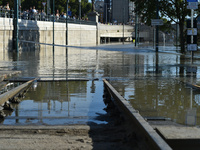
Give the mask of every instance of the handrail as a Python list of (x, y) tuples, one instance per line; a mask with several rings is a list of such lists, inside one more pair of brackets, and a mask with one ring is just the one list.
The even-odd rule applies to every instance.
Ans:
[[(44, 21), (50, 22), (55, 21), (53, 22), (67, 23), (65, 22), (69, 23), (80, 24), (92, 25), (96, 25), (97, 23), (93, 21), (85, 20), (74, 19), (63, 17), (59, 16), (61, 17), (56, 17), (56, 15), (53, 19), (53, 15), (47, 15), (43, 13), (41, 13), (31, 14), (25, 11), (19, 11), (19, 19), (27, 20)], [(14, 10), (12, 9), (13, 10), (9, 10), (2, 8), (0, 8), (0, 17), (3, 18), (14, 18)]]

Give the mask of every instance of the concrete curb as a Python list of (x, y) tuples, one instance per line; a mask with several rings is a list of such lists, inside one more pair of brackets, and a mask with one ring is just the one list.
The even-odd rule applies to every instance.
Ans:
[(147, 142), (153, 150), (171, 150), (171, 148), (158, 134), (144, 119), (127, 101), (117, 92), (107, 80), (103, 79), (105, 87), (109, 91), (110, 95), (114, 98), (114, 102), (117, 106), (119, 110), (129, 117), (129, 122), (130, 120), (133, 124), (135, 128), (136, 126), (142, 134), (143, 135), (144, 135), (147, 140)]

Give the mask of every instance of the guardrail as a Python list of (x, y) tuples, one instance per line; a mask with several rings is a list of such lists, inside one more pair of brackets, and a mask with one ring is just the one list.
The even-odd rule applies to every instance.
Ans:
[[(44, 13), (34, 13), (36, 14), (29, 13), (25, 11), (19, 11), (19, 19), (27, 20), (44, 21), (52, 22), (55, 21), (53, 22), (68, 23), (81, 24), (92, 25), (96, 25), (97, 23), (93, 21), (85, 20), (74, 19), (70, 18), (63, 17), (59, 16), (61, 17), (54, 16), (53, 18), (53, 15), (47, 15)], [(14, 10), (12, 9), (13, 10), (9, 10), (2, 8), (0, 8), (0, 17), (7, 18), (14, 18)]]

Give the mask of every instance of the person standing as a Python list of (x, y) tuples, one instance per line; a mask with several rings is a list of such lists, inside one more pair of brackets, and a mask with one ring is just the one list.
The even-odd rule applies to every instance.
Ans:
[(44, 21), (45, 21), (46, 17), (46, 12), (45, 14), (44, 10), (42, 10), (41, 15), (41, 20)]
[(7, 11), (10, 11), (9, 3), (7, 3), (6, 8)]

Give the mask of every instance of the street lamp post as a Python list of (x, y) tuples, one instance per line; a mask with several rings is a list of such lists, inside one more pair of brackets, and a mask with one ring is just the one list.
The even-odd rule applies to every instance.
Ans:
[(81, 20), (81, 0), (79, 0), (79, 20)]
[(68, 6), (69, 0), (67, 0), (66, 5), (66, 45), (68, 45)]
[(105, 4), (106, 6), (106, 25), (107, 23), (107, 3)]
[(19, 5), (18, 0), (13, 1), (15, 2), (14, 5), (15, 9), (14, 10), (14, 22), (13, 20), (14, 28), (14, 32), (13, 30), (14, 34), (13, 43), (13, 47), (17, 52), (18, 54), (18, 7), (19, 9), (18, 3)]
[[(158, 52), (158, 51), (159, 47), (158, 49), (159, 43), (159, 27), (157, 24), (156, 29), (156, 52)], [(157, 0), (156, 5), (157, 9), (156, 7), (156, 18), (159, 19), (159, 0)]]
[(55, 34), (54, 31), (55, 33), (54, 28), (55, 14), (55, 0), (53, 0), (53, 53), (54, 55), (54, 43), (55, 45), (54, 41), (55, 43), (54, 38), (55, 35), (54, 34)]

